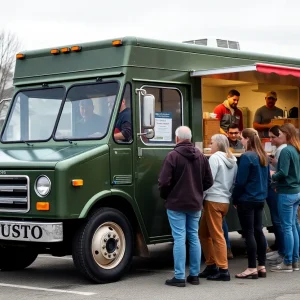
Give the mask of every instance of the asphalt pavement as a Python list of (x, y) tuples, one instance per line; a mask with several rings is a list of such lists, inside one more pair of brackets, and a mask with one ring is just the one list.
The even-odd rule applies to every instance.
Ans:
[[(212, 282), (202, 279), (199, 286), (188, 285), (184, 288), (171, 287), (164, 285), (165, 280), (173, 276), (172, 243), (150, 246), (151, 257), (147, 258), (135, 258), (131, 270), (118, 282), (107, 284), (94, 284), (86, 280), (78, 273), (73, 264), (71, 257), (58, 258), (41, 254), (36, 261), (28, 268), (22, 271), (14, 272), (0, 272), (0, 299), (7, 300), (38, 300), (42, 299), (65, 300), (90, 299), (113, 300), (134, 299), (151, 300), (178, 300), (212, 299), (249, 300), (257, 299), (268, 300), (300, 300), (300, 272), (286, 273), (276, 273), (268, 272), (267, 277), (256, 280), (247, 280), (235, 279), (234, 275), (244, 270), (248, 264), (245, 255), (245, 243), (238, 233), (229, 233), (235, 258), (229, 261), (229, 267), (232, 277), (231, 282)], [(273, 235), (268, 233), (267, 238), (271, 245), (273, 241)]]

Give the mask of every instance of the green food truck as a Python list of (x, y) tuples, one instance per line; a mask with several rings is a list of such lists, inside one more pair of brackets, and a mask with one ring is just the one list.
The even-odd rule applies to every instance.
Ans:
[[(166, 155), (175, 146), (175, 129), (182, 124), (187, 125), (192, 129), (194, 145), (202, 149), (209, 138), (204, 129), (204, 124), (209, 112), (226, 98), (228, 89), (235, 88), (241, 92), (240, 105), (245, 108), (244, 127), (250, 126), (256, 108), (264, 105), (264, 97), (260, 95), (271, 88), (278, 91), (280, 105), (287, 107), (299, 106), (300, 60), (180, 43), (159, 41), (133, 37), (122, 38), (18, 53), (14, 76), (14, 94), (1, 132), (0, 169), (0, 270), (21, 270), (34, 262), (38, 254), (45, 253), (55, 256), (72, 255), (74, 263), (80, 272), (90, 280), (99, 283), (117, 281), (128, 269), (134, 255), (147, 256), (148, 245), (172, 241), (163, 201), (159, 195), (157, 181), (162, 162)], [(230, 231), (241, 229), (235, 212), (232, 208), (227, 218)], [(126, 135), (119, 131), (118, 124), (123, 117), (126, 110)], [(266, 226), (271, 223), (266, 214)]]

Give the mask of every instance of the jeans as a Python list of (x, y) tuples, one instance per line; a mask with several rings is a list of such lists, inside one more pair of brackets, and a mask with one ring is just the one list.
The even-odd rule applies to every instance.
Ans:
[(299, 258), (299, 235), (296, 226), (296, 218), (297, 210), (299, 205), (300, 197), (300, 193), (296, 194), (278, 194), (278, 206), (280, 218), (284, 233), (285, 250), (284, 263), (287, 264), (291, 264), (294, 262), (298, 262)]
[(200, 271), (201, 251), (200, 243), (198, 235), (199, 223), (201, 211), (179, 211), (167, 210), (167, 213), (174, 241), (174, 245), (173, 252), (174, 259), (175, 279), (185, 279), (186, 250), (186, 237), (189, 242), (189, 253), (190, 275), (193, 276), (198, 276)]
[(225, 218), (223, 219), (222, 228), (224, 233), (224, 237), (226, 242), (227, 248), (231, 248), (231, 244), (229, 239), (228, 226)]
[(265, 266), (266, 256), (266, 239), (263, 232), (262, 218), (263, 212), (264, 202), (250, 202), (246, 201), (243, 203), (238, 203), (237, 208), (238, 215), (240, 222), (244, 235), (247, 248), (248, 260), (248, 268), (256, 268), (256, 257), (257, 255), (258, 265), (261, 266)]
[(300, 210), (300, 206), (299, 206), (297, 211), (296, 218), (296, 227), (298, 232), (299, 238), (299, 257), (300, 255), (300, 225), (299, 218)]
[(278, 194), (271, 188), (269, 188), (268, 192), (268, 196), (266, 200), (269, 207), (272, 222), (274, 231), (275, 238), (275, 242), (277, 246), (278, 250), (278, 253), (282, 256), (284, 256), (284, 234), (279, 215), (278, 206)]

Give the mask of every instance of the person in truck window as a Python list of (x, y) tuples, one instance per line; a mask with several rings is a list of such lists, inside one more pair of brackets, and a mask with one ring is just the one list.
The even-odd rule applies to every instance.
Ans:
[(82, 99), (84, 100), (80, 100), (79, 104), (80, 112), (81, 117), (82, 117), (76, 125), (76, 137), (80, 138), (93, 137), (99, 137), (103, 135), (106, 130), (107, 124), (106, 119), (94, 113), (94, 108), (93, 101), (90, 99)]
[(132, 133), (131, 110), (127, 105), (127, 99), (123, 97), (121, 104), (117, 120), (115, 125), (114, 134), (114, 138), (116, 141), (129, 142), (132, 140)]
[(239, 129), (237, 124), (231, 124), (230, 126), (229, 124), (228, 133), (227, 131), (228, 137), (229, 147), (235, 150), (236, 149), (242, 149), (244, 148), (243, 145), (240, 140), (239, 137), (240, 134)]
[(216, 116), (220, 121), (220, 133), (221, 133), (227, 136), (227, 132), (230, 124), (237, 124), (240, 131), (244, 130), (243, 129), (243, 118), (242, 111), (237, 108), (238, 103), (239, 101), (240, 93), (236, 90), (233, 89), (228, 92), (227, 99), (221, 104), (215, 107), (214, 112), (214, 113), (218, 115)]
[(267, 91), (265, 98), (266, 103), (263, 107), (258, 108), (255, 114), (253, 124), (253, 128), (257, 130), (260, 138), (268, 138), (269, 136), (269, 129), (274, 125), (272, 124), (271, 123), (271, 119), (278, 116), (282, 117), (283, 115), (283, 110), (275, 106), (277, 99), (277, 93), (274, 91), (269, 91), (268, 93)]

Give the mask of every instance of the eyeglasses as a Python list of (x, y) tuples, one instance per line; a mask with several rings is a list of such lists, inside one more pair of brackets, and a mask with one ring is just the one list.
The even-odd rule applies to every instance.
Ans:
[(240, 133), (238, 132), (228, 132), (229, 134), (234, 135), (238, 135)]
[(268, 100), (271, 100), (276, 101), (277, 99), (273, 97), (267, 97)]

